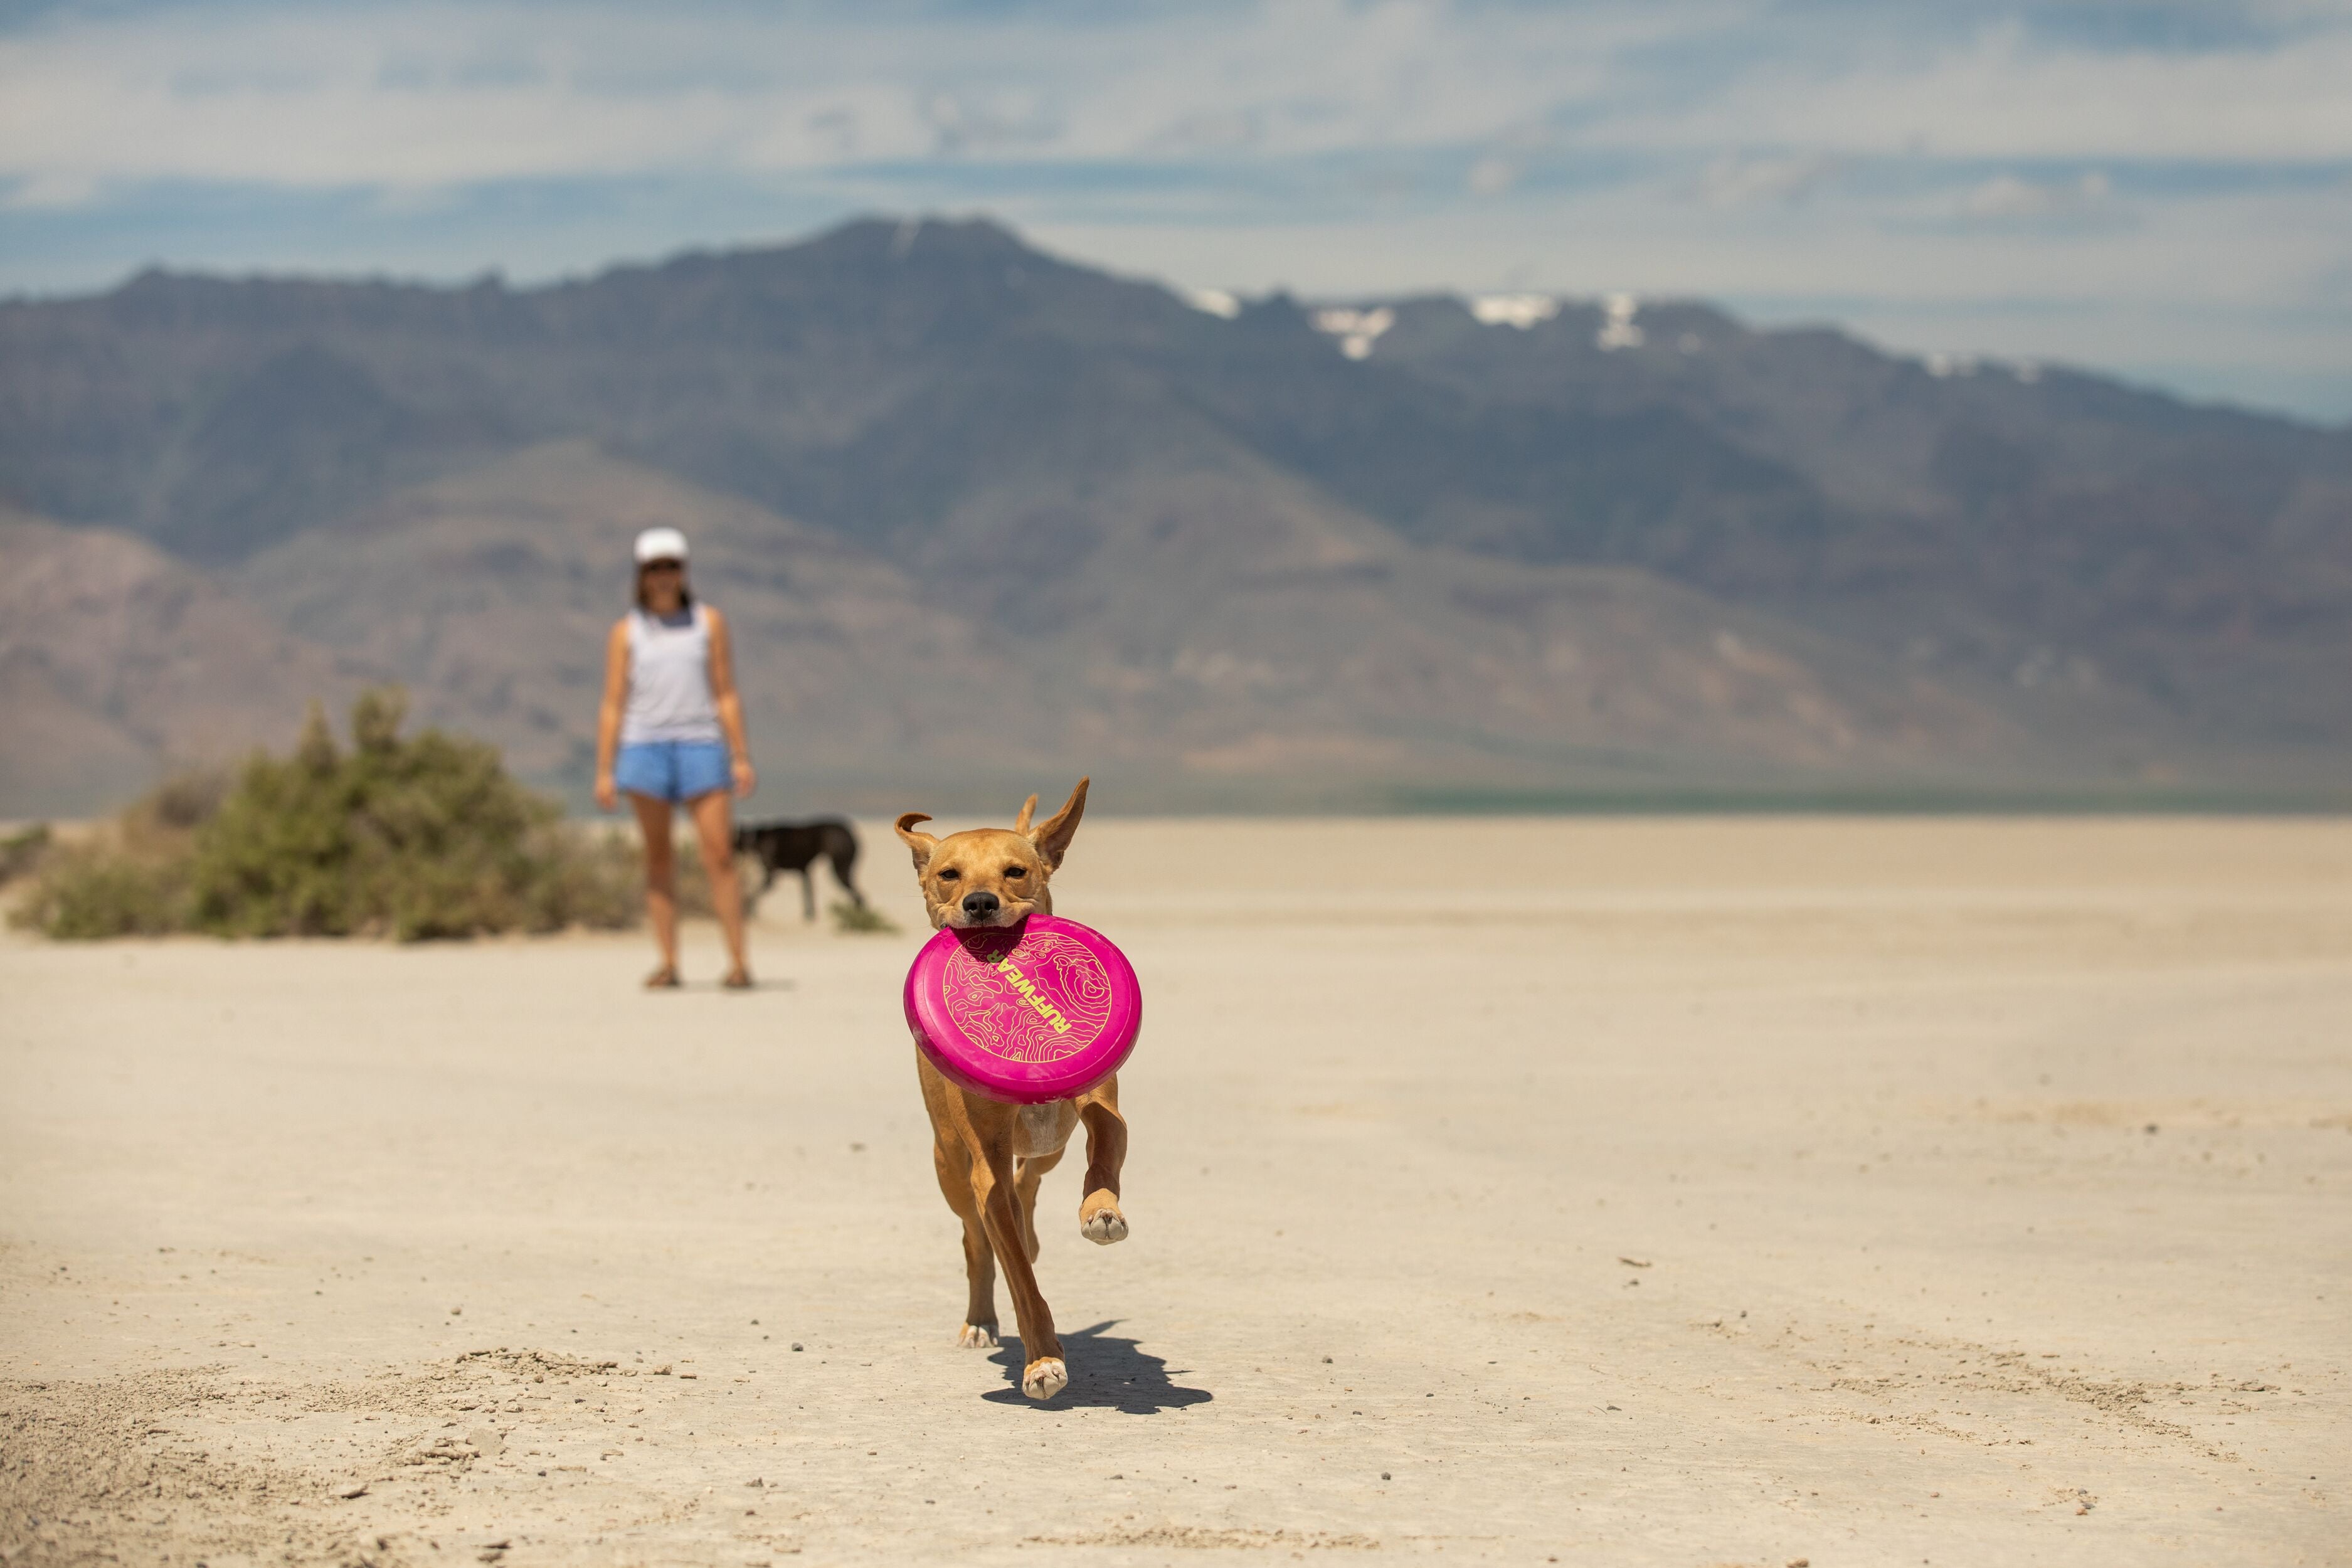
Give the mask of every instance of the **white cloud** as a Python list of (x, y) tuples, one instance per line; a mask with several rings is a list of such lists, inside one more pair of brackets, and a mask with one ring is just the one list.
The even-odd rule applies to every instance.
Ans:
[(1933, 49), (1866, 37), (1843, 48), (1832, 38), (1797, 60), (1769, 58), (1696, 107), (1638, 105), (1596, 127), (1593, 134), (1616, 145), (1799, 147), (1815, 154), (1881, 155), (1923, 152), (1945, 158), (2048, 158), (2326, 163), (2352, 157), (2352, 23), (2339, 10), (2335, 26), (2295, 32), (2273, 46), (2190, 52), (2051, 46), (2010, 23)]
[(2352, 20), (2342, 7), (2301, 6), (2271, 43), (2201, 50), (2057, 46), (2012, 23), (1970, 31), (1893, 7), (1894, 24), (1857, 28), (1848, 10), (1783, 12), (1755, 0), (1688, 5), (1457, 6), (1444, 0), (1261, 0), (1208, 11), (946, 12), (927, 18), (906, 9), (418, 4), (329, 9), (287, 3), (89, 13), (64, 8), (0, 35), (0, 174), (59, 192), (165, 178), (319, 188), (627, 175), (660, 171), (790, 171), (944, 155), (1092, 162), (1301, 158), (1384, 151), (1483, 148), (1462, 178), (1470, 194), (1499, 196), (1525, 185), (1533, 153), (1556, 142), (1707, 158), (1695, 192), (1721, 205), (1802, 198), (1848, 158), (1923, 150), (1938, 158), (2322, 162), (2352, 158)]
[(2095, 170), (2069, 182), (2035, 182), (2007, 174), (1992, 177), (1967, 192), (1958, 205), (1965, 216), (1982, 218), (2035, 218), (2084, 215), (2108, 206), (2113, 195), (2112, 184), (2105, 174)]
[(1700, 200), (1716, 206), (1738, 206), (1761, 202), (1792, 203), (1803, 200), (1823, 185), (1840, 168), (1840, 159), (1823, 153), (1773, 157), (1721, 156), (1710, 162), (1692, 190)]
[(1477, 195), (1498, 195), (1507, 192), (1521, 179), (1523, 172), (1519, 165), (1509, 159), (1490, 155), (1472, 163), (1465, 180), (1469, 190)]
[(100, 194), (99, 183), (89, 175), (65, 172), (46, 172), (23, 175), (0, 201), (6, 207), (24, 210), (83, 206), (94, 201)]
[(130, 13), (95, 21), (70, 12), (0, 39), (0, 175), (126, 182), (169, 178), (321, 187), (630, 174), (666, 169), (788, 170), (948, 153), (1087, 160), (1169, 159), (1240, 152), (1289, 157), (1489, 140), (1602, 86), (1616, 52), (1672, 30), (1635, 11), (1528, 16), (1504, 26), (1471, 25), (1434, 0), (1348, 5), (1338, 0), (1281, 0), (1234, 11), (1222, 26), (1147, 15), (1074, 24), (1031, 14), (993, 20), (963, 11), (916, 25), (896, 11), (868, 16), (660, 8), (404, 5), (374, 13), (290, 7)]

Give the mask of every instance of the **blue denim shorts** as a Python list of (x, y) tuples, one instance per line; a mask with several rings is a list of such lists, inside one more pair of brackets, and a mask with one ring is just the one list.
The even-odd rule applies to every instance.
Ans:
[(616, 757), (614, 777), (617, 789), (631, 794), (678, 804), (732, 786), (732, 772), (730, 748), (722, 742), (645, 742), (622, 744)]

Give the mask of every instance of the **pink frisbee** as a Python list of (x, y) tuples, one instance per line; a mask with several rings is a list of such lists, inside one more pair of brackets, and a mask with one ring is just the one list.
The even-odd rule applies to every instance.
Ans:
[(919, 951), (906, 980), (905, 1014), (919, 1048), (947, 1078), (981, 1095), (1013, 1103), (1038, 1103), (1076, 1097), (1118, 1070), (1140, 1034), (1141, 997), (1135, 973), (1124, 955), (1101, 933), (1073, 921), (1035, 913), (1016, 926), (940, 931)]

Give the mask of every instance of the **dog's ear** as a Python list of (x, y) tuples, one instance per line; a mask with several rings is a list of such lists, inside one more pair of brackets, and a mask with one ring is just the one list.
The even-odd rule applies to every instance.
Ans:
[(1030, 831), (1034, 814), (1039, 798), (1034, 792), (1024, 803), (1017, 815), (1012, 831), (1025, 835)]
[(1090, 778), (1082, 776), (1066, 803), (1055, 815), (1028, 835), (1036, 847), (1049, 873), (1058, 869), (1084, 812)]
[(937, 847), (938, 841), (932, 835), (916, 830), (914, 825), (931, 820), (928, 814), (910, 812), (898, 816), (895, 826), (896, 834), (911, 848), (914, 865), (919, 876), (926, 869), (929, 861)]

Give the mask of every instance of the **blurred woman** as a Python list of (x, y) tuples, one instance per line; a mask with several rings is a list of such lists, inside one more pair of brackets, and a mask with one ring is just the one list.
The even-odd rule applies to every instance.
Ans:
[(599, 806), (612, 811), (621, 792), (628, 795), (645, 841), (647, 910), (662, 962), (645, 982), (648, 989), (678, 987), (673, 806), (683, 805), (694, 826), (732, 966), (723, 984), (730, 989), (750, 989), (740, 886), (733, 858), (730, 795), (749, 796), (757, 785), (733, 676), (728, 624), (718, 609), (695, 602), (687, 580), (688, 542), (677, 529), (654, 527), (635, 540), (635, 608), (614, 624), (608, 637), (605, 683), (599, 721), (595, 795)]

